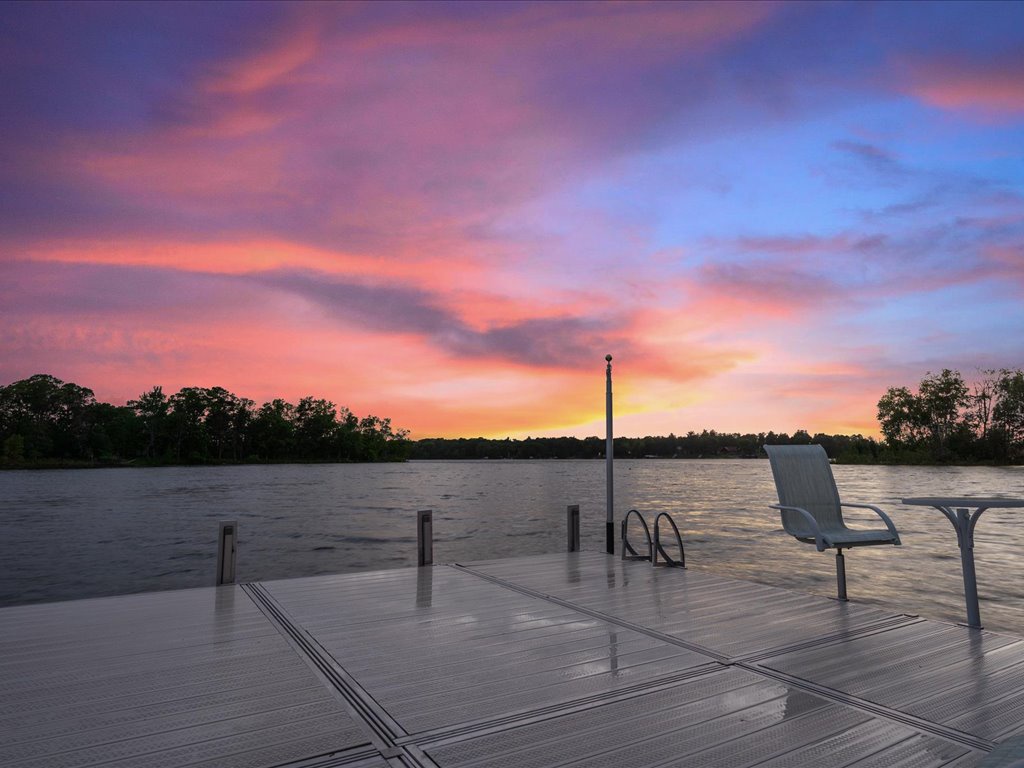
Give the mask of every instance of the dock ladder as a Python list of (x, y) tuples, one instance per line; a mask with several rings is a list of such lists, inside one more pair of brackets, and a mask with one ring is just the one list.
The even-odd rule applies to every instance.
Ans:
[[(630, 509), (621, 522), (621, 560), (638, 560), (651, 562), (653, 567), (664, 566), (685, 568), (685, 551), (678, 527), (670, 514), (666, 512), (659, 513), (655, 518), (653, 528), (649, 526), (643, 514), (636, 509)], [(638, 551), (629, 540), (628, 534), (630, 518), (634, 516), (638, 519), (644, 532), (645, 542), (642, 548), (646, 550), (646, 555)], [(679, 550), (679, 560), (672, 557), (666, 550), (662, 542), (661, 530), (663, 520), (667, 521)]]

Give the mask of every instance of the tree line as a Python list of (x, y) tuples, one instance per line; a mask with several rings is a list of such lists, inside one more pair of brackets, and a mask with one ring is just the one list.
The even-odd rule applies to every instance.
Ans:
[(73, 464), (181, 464), (312, 461), (401, 461), (408, 457), (410, 446), (406, 430), (393, 428), (390, 419), (373, 416), (360, 417), (326, 399), (303, 397), (295, 404), (277, 398), (256, 408), (254, 401), (236, 395), (223, 388), (186, 387), (169, 396), (157, 385), (122, 407), (97, 401), (92, 390), (43, 373), (0, 387), (0, 464), (7, 467)]
[(970, 386), (958, 370), (943, 369), (939, 374), (927, 373), (915, 392), (906, 387), (889, 388), (879, 401), (877, 416), (888, 449), (900, 462), (943, 463), (1024, 463), (1024, 372), (1018, 369), (982, 370), (977, 381)]
[[(823, 445), (830, 456), (845, 463), (873, 463), (882, 460), (885, 448), (873, 439), (857, 435), (810, 434), (804, 430), (798, 430), (792, 434), (769, 432), (740, 434), (705, 430), (699, 433), (691, 431), (683, 435), (614, 438), (614, 457), (622, 458), (759, 458), (764, 444), (804, 444), (817, 443)], [(527, 438), (522, 440), (474, 438), (443, 439), (439, 438), (422, 439), (413, 443), (410, 459), (597, 459), (605, 457), (606, 441), (602, 438), (555, 437), (551, 438)]]
[[(527, 438), (523, 440), (475, 438), (409, 440), (407, 430), (393, 428), (389, 418), (360, 417), (326, 399), (303, 397), (295, 404), (276, 398), (256, 408), (254, 402), (221, 388), (186, 387), (168, 397), (158, 385), (121, 407), (97, 401), (92, 390), (42, 373), (0, 388), (0, 467), (101, 464), (181, 464), (308, 461), (401, 461), (407, 459), (603, 459), (606, 441), (598, 437)], [(618, 458), (757, 458), (764, 444), (817, 443), (824, 446), (829, 456), (842, 463), (1024, 463), (1024, 372), (1018, 369), (987, 370), (970, 386), (959, 371), (945, 369), (922, 379), (916, 392), (906, 387), (890, 387), (878, 402), (877, 416), (884, 442), (860, 435), (810, 434), (803, 429), (792, 433), (728, 433), (709, 430), (678, 435), (615, 438), (614, 451)]]

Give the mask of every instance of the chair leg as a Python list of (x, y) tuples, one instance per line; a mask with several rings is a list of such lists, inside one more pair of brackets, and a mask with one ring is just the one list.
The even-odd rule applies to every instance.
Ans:
[(838, 595), (837, 599), (841, 601), (847, 601), (846, 575), (845, 570), (845, 559), (841, 548), (837, 546), (836, 561), (836, 567)]

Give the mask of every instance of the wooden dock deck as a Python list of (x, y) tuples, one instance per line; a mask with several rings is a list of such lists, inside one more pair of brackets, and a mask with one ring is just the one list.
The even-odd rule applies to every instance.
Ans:
[(156, 767), (182, 766), (328, 768), (334, 766), (409, 766), (542, 768), (548, 766), (859, 766), (975, 766), (1001, 741), (1024, 732), (1024, 640), (688, 570), (658, 569), (596, 553), (573, 553), (423, 568), (390, 570), (0, 609), (0, 764), (11, 768)]

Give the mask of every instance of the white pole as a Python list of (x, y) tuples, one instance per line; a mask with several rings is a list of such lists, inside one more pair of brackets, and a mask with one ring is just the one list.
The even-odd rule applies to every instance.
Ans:
[(606, 552), (614, 555), (614, 503), (613, 499), (614, 495), (613, 461), (614, 455), (613, 430), (612, 393), (612, 357), (609, 353), (605, 358), (607, 362), (606, 373)]

